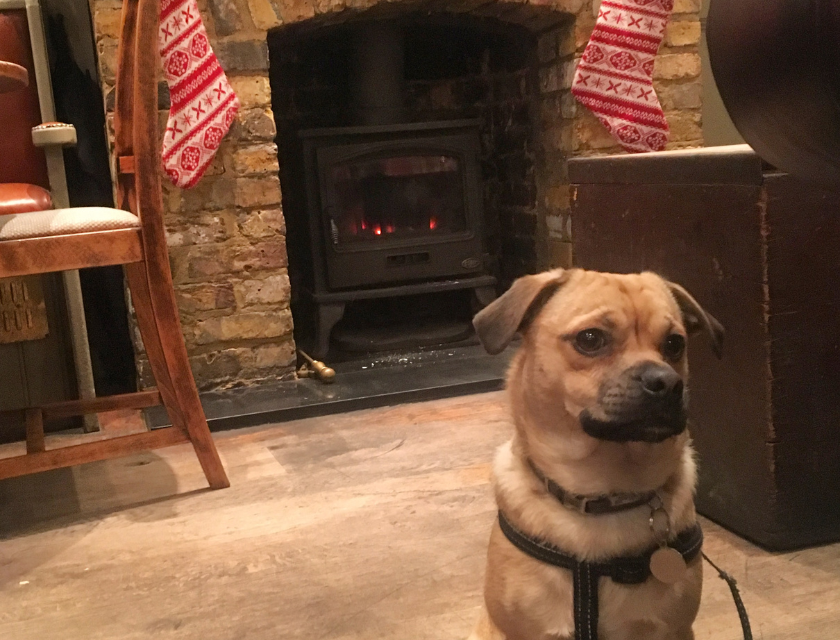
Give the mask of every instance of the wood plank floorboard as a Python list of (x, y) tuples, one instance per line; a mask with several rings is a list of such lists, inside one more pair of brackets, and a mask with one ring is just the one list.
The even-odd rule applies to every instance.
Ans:
[[(186, 640), (328, 640), (453, 640), (467, 638), (479, 609), (487, 535), (495, 514), (488, 479), (493, 450), (509, 437), (510, 429), (501, 392), (303, 420), (217, 434), (215, 438), (233, 484), (229, 490), (206, 491), (204, 477), (189, 445), (0, 482), (0, 638), (14, 640), (104, 640), (154, 638)], [(767, 553), (706, 521), (706, 552), (739, 581), (756, 637), (766, 640), (836, 640), (840, 623), (840, 544), (788, 554)], [(706, 566), (703, 602), (695, 629), (698, 640), (735, 640), (742, 637), (727, 585)], [(47, 436), (48, 448), (72, 436)]]

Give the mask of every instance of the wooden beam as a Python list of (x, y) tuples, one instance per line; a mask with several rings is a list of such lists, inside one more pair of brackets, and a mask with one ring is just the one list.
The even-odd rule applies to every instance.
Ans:
[(91, 413), (97, 413), (122, 409), (141, 409), (161, 404), (161, 397), (157, 389), (146, 391), (108, 396), (84, 400), (72, 400), (44, 405), (42, 409), (45, 421), (54, 420)]
[(143, 258), (141, 235), (140, 229), (120, 229), (116, 230), (0, 241), (0, 278), (79, 269), (83, 268), (140, 262)]
[(185, 432), (175, 427), (170, 427), (140, 433), (34, 453), (8, 458), (0, 459), (0, 479), (8, 478), (112, 458), (189, 442), (189, 438)]

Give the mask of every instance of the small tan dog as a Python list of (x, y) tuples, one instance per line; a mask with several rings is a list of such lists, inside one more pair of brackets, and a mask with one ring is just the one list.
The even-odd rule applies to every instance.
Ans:
[[(702, 568), (699, 553), (702, 536), (696, 521), (693, 497), (696, 479), (694, 455), (686, 428), (686, 337), (702, 330), (708, 333), (719, 357), (724, 329), (683, 289), (651, 273), (619, 275), (577, 270), (556, 270), (518, 279), (510, 290), (474, 317), (474, 324), (483, 345), (491, 353), (501, 352), (519, 331), (522, 343), (511, 364), (507, 385), (515, 432), (511, 441), (499, 448), (494, 465), (494, 490), (500, 514), (490, 536), (485, 587), (485, 607), (471, 640), (689, 640), (701, 599)], [(610, 579), (618, 558), (631, 558), (624, 566), (636, 572)], [(559, 556), (572, 564), (552, 563)]]

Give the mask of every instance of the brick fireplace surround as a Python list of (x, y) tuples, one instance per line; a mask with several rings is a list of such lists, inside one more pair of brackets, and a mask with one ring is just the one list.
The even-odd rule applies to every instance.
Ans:
[[(205, 177), (194, 190), (180, 191), (164, 180), (164, 200), (172, 269), (188, 348), (197, 383), (204, 390), (294, 378), (295, 356), (285, 221), (282, 207), (280, 165), (275, 138), (288, 113), (277, 101), (282, 88), (270, 86), (269, 39), (301, 27), (314, 28), (365, 18), (389, 19), (409, 14), (470, 17), (532, 33), (533, 48), (526, 67), (518, 75), (523, 87), (517, 98), (525, 107), (497, 110), (495, 127), (526, 123), (530, 130), (521, 150), (516, 177), (496, 177), (511, 182), (498, 187), (500, 193), (521, 191), (523, 183), (528, 196), (507, 202), (501, 198), (503, 232), (507, 236), (527, 236), (531, 247), (520, 263), (522, 271), (570, 264), (572, 243), (565, 159), (571, 156), (618, 152), (613, 140), (587, 110), (577, 107), (569, 91), (573, 73), (596, 19), (592, 0), (528, 0), (517, 2), (478, 0), (198, 0), (213, 45), (242, 103), (240, 114)], [(669, 148), (702, 146), (699, 0), (675, 0), (674, 14), (654, 72), (655, 85), (673, 133)], [(111, 106), (120, 16), (119, 0), (90, 0), (105, 103)], [(442, 81), (421, 89), (432, 107), (446, 107), (453, 90), (452, 82)], [(149, 370), (141, 351), (137, 362), (142, 383), (150, 381)], [(161, 125), (165, 122), (169, 98), (161, 85)]]

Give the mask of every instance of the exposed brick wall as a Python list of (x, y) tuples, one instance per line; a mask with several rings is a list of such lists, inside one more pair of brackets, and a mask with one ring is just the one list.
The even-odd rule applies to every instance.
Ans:
[[(571, 229), (565, 160), (571, 155), (619, 152), (613, 140), (591, 114), (576, 105), (569, 91), (575, 66), (594, 25), (593, 0), (532, 0), (510, 3), (481, 0), (198, 0), (211, 41), (242, 102), (241, 112), (206, 176), (193, 191), (179, 191), (164, 180), (164, 198), (172, 266), (188, 348), (198, 384), (202, 389), (293, 376), (294, 354), (285, 236), (268, 68), (267, 31), (309, 20), (312, 25), (335, 23), (362, 14), (387, 18), (411, 11), (467, 14), (525, 27), (534, 34), (534, 56), (528, 69), (410, 86), (416, 109), (457, 110), (489, 104), (485, 96), (454, 102), (472, 81), (488, 81), (493, 97), (487, 120), (493, 153), (485, 158), (485, 180), (489, 205), (499, 212), (499, 242), (509, 243), (504, 251), (520, 262), (509, 268), (524, 270), (571, 264)], [(678, 0), (655, 71), (655, 84), (672, 130), (671, 148), (702, 145), (701, 114), (699, 0)], [(119, 0), (90, 0), (106, 106), (111, 105), (121, 4)], [(166, 122), (166, 92), (161, 98), (161, 123)], [(142, 356), (139, 360), (143, 380), (150, 379)]]
[[(182, 191), (163, 178), (163, 196), (171, 264), (187, 346), (198, 385), (203, 389), (293, 376), (295, 360), (285, 238), (285, 224), (282, 211), (275, 134), (268, 78), (268, 53), (264, 30), (257, 28), (245, 7), (227, 0), (209, 6), (199, 2), (211, 40), (242, 104), (240, 114), (221, 146), (213, 164), (195, 189)], [(121, 3), (113, 0), (92, 0), (92, 9), (106, 106), (111, 107)], [(153, 382), (138, 338), (138, 369), (144, 386)], [(160, 130), (164, 128), (168, 110), (160, 109)], [(168, 95), (164, 89), (160, 106), (167, 107)]]

